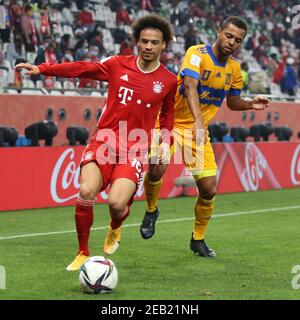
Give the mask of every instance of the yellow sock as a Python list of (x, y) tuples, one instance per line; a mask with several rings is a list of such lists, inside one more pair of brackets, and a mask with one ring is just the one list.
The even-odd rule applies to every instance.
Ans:
[(210, 219), (213, 212), (215, 202), (215, 198), (208, 200), (202, 199), (199, 195), (195, 206), (195, 221), (193, 233), (193, 238), (196, 240), (200, 240), (204, 239), (207, 227), (209, 220)]
[(153, 212), (157, 209), (158, 197), (160, 190), (162, 186), (162, 179), (156, 182), (153, 182), (149, 181), (148, 176), (147, 174), (146, 174), (144, 182), (145, 192), (146, 195), (147, 209), (148, 212)]

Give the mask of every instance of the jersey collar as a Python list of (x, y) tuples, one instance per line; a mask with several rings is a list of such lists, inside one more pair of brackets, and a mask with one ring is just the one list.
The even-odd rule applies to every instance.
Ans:
[(154, 69), (150, 71), (143, 71), (140, 67), (139, 68), (138, 61), (140, 57), (138, 56), (136, 60), (136, 65), (139, 70), (143, 73), (146, 74), (151, 73), (157, 70), (160, 66), (161, 65), (159, 61), (159, 63), (158, 66)]
[(217, 59), (213, 52), (211, 45), (212, 44), (207, 44), (206, 46), (208, 53), (216, 66), (225, 67), (226, 67), (227, 61), (223, 63), (220, 63)]

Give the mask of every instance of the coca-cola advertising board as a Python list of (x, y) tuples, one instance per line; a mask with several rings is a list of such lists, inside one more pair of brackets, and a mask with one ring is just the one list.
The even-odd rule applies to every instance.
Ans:
[[(79, 168), (83, 147), (29, 147), (25, 148), (0, 148), (0, 170), (1, 174), (0, 187), (1, 200), (0, 205), (0, 211), (74, 205), (79, 192), (80, 181), (79, 177), (80, 173)], [(250, 191), (296, 187), (300, 187), (300, 143), (294, 142), (261, 142), (259, 143), (224, 143), (214, 144), (215, 155), (218, 166), (218, 193)], [(189, 174), (183, 164), (177, 164), (171, 163), (164, 177), (164, 183), (160, 194), (160, 198), (170, 198), (184, 194), (191, 195), (197, 195), (196, 187), (189, 187), (175, 186), (175, 182), (180, 178), (185, 177), (189, 178)], [(145, 199), (143, 184), (140, 184), (135, 199), (140, 200)], [(108, 190), (99, 194), (96, 202), (106, 202)]]

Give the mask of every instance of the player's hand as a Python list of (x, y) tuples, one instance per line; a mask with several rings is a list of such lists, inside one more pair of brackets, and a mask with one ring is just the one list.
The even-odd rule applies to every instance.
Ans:
[(203, 123), (196, 121), (195, 121), (193, 130), (194, 136), (195, 141), (197, 146), (203, 145), (206, 144), (207, 140), (207, 131)]
[(252, 108), (255, 110), (263, 110), (268, 107), (269, 107), (270, 103), (270, 100), (268, 98), (260, 96), (257, 96), (253, 98), (252, 103)]
[(37, 66), (26, 63), (19, 63), (21, 64), (17, 64), (15, 67), (16, 70), (25, 69), (28, 71), (24, 74), (27, 75), (32, 76), (39, 75), (40, 73), (39, 68)]
[(159, 163), (165, 164), (169, 164), (170, 162), (171, 155), (170, 152), (170, 145), (166, 143), (162, 142), (159, 146)]

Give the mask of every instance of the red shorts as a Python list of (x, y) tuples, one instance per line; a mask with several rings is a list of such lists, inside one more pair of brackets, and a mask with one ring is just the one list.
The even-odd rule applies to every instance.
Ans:
[(118, 178), (126, 178), (136, 183), (136, 188), (135, 193), (138, 189), (139, 184), (143, 177), (143, 164), (139, 160), (135, 159), (128, 160), (126, 163), (116, 163), (117, 157), (111, 161), (104, 162), (98, 149), (102, 147), (104, 142), (100, 142), (92, 140), (85, 148), (82, 157), (80, 166), (81, 168), (86, 164), (91, 162), (95, 162), (98, 166), (101, 172), (103, 180), (103, 185), (100, 191), (103, 191)]

